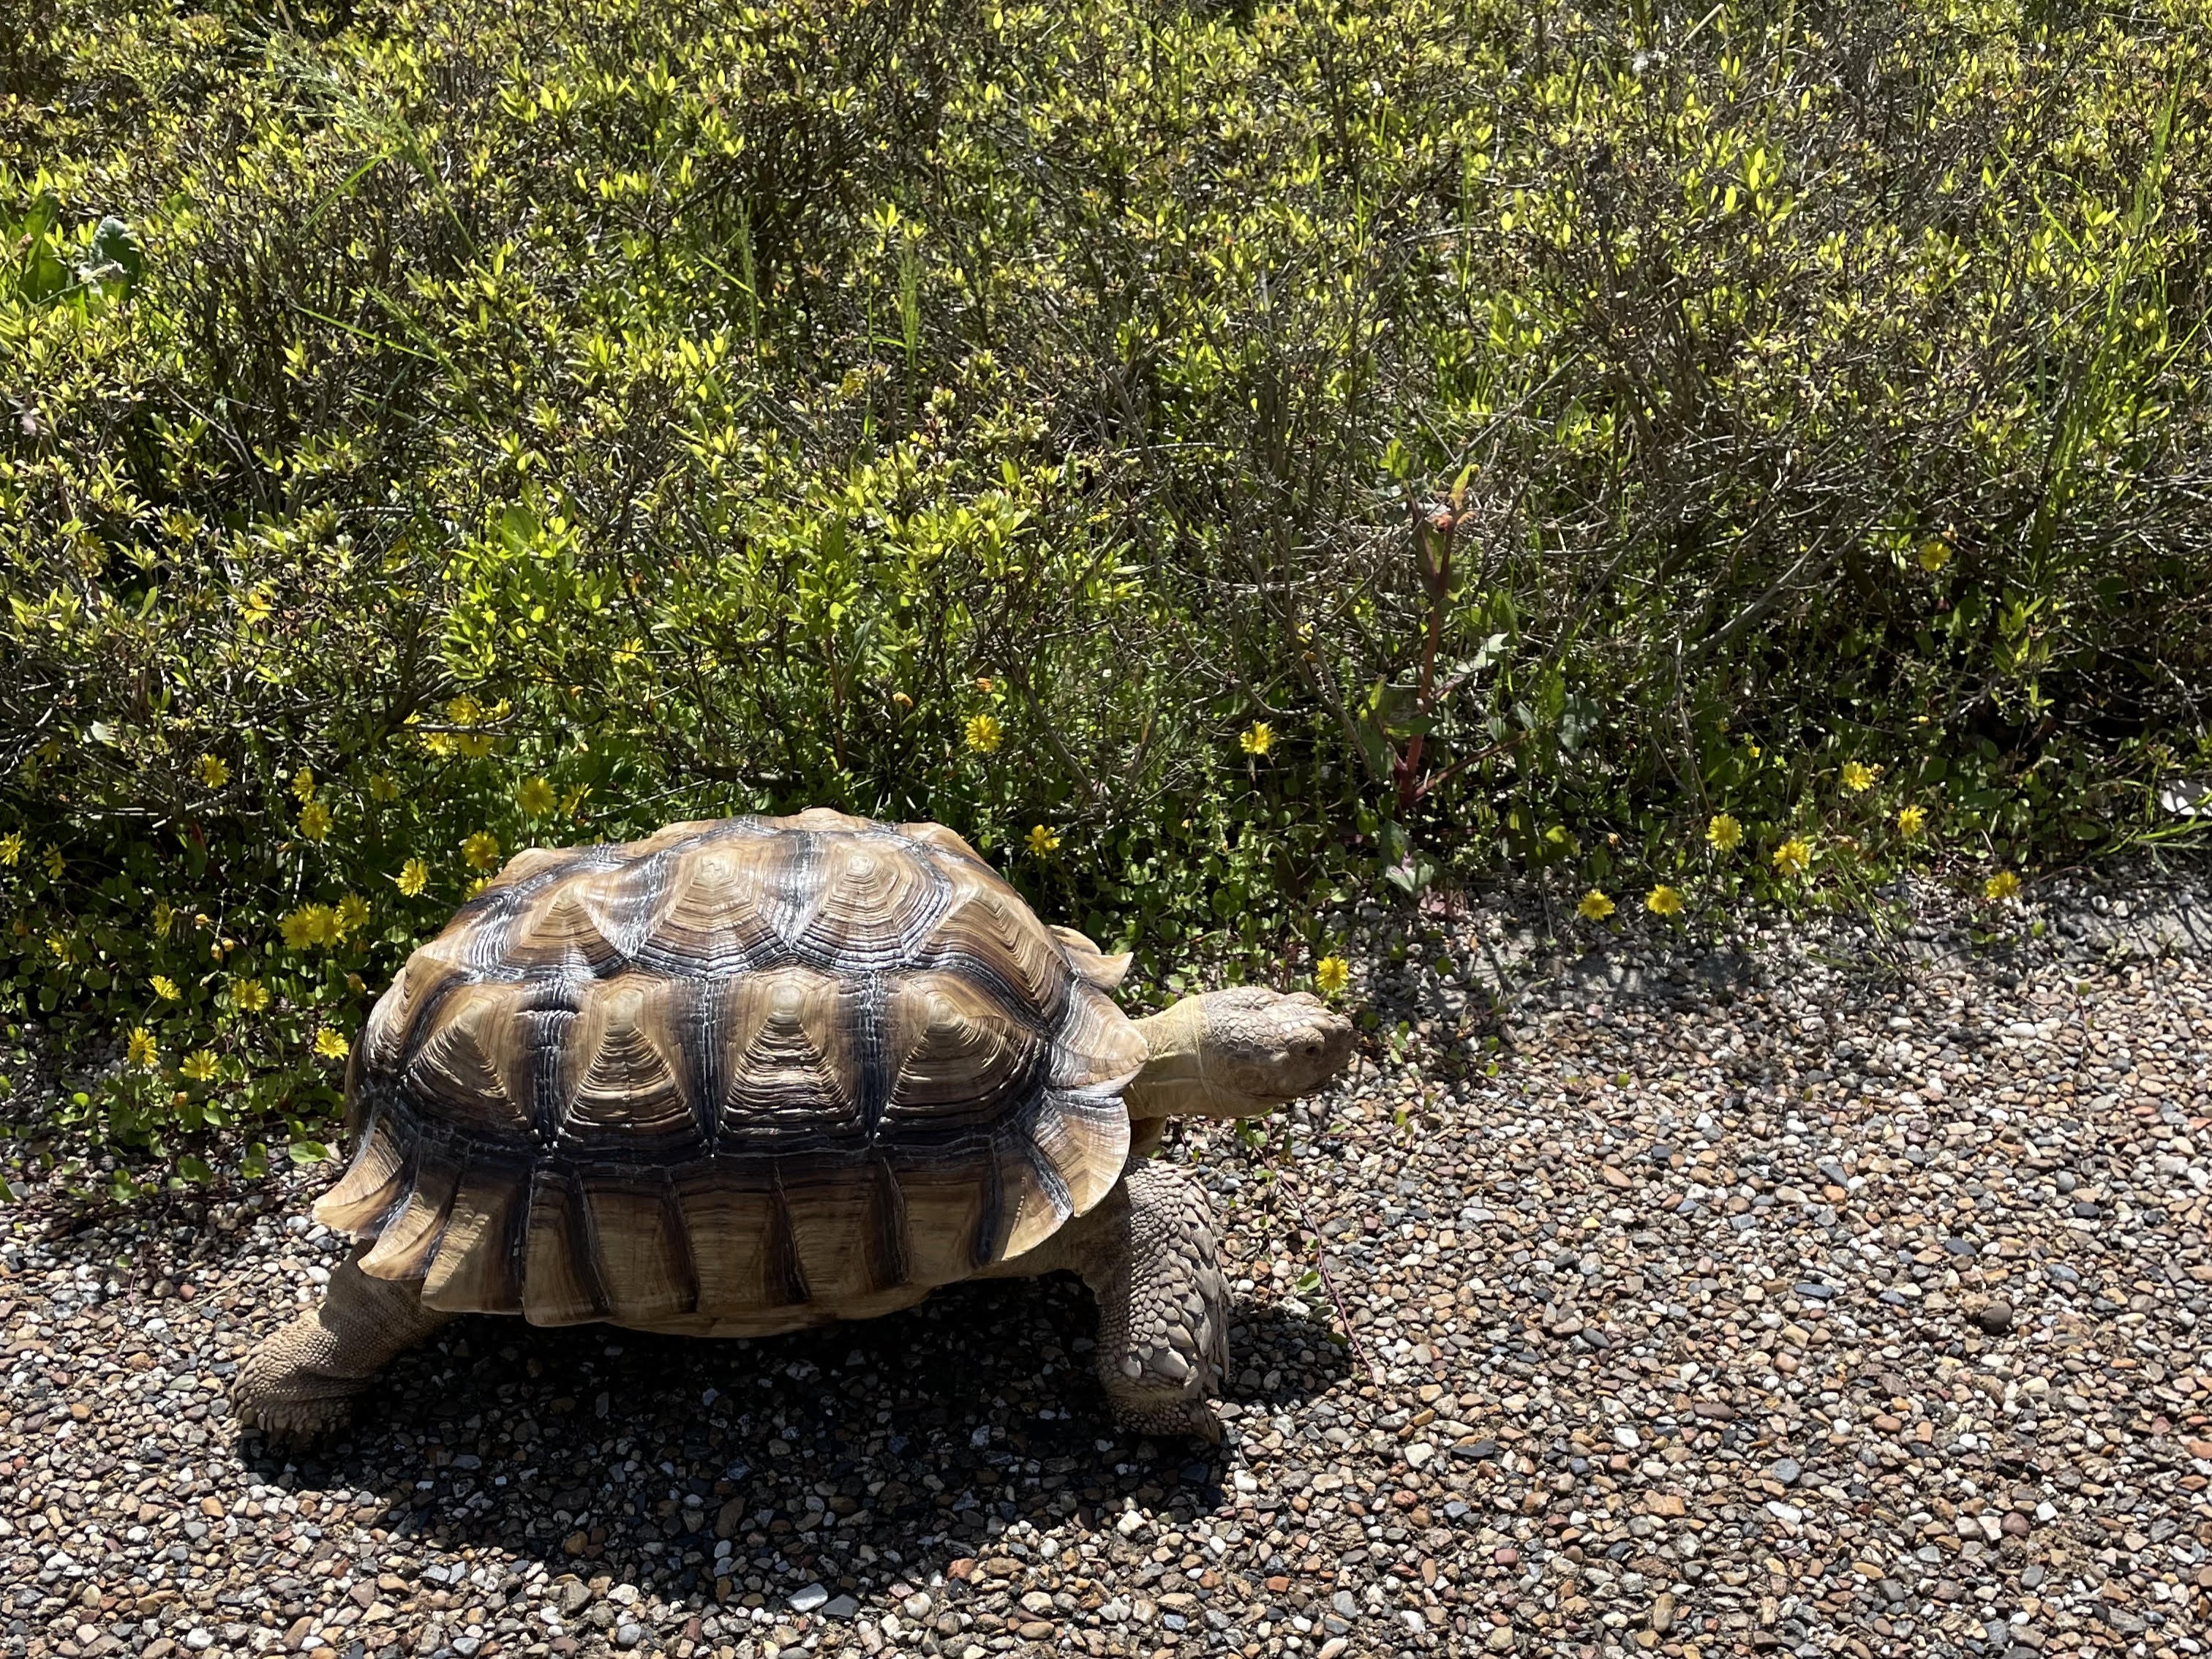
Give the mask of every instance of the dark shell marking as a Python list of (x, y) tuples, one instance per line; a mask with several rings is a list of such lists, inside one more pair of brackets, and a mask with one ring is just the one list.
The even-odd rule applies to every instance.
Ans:
[(425, 1303), (451, 1311), (520, 1312), (541, 1325), (600, 1320), (668, 1329), (764, 1331), (889, 1309), (1029, 1249), (1103, 1197), (1121, 1174), (1130, 1132), (1119, 1093), (1145, 1060), (1143, 1040), (1103, 993), (1121, 969), (1074, 933), (1048, 929), (961, 839), (936, 824), (884, 825), (820, 810), (793, 817), (675, 824), (635, 844), (520, 854), (410, 960), (369, 1017), (349, 1088), (356, 1156), (314, 1213), (329, 1226), (374, 1241), (361, 1266), (374, 1278), (422, 1280)]

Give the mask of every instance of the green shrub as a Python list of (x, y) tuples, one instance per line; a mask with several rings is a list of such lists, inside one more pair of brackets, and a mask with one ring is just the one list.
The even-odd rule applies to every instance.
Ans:
[(288, 11), (17, 3), (0, 40), (0, 994), (42, 1022), (84, 1080), (74, 1109), (112, 1140), (175, 1154), (204, 1125), (313, 1155), (364, 1000), (497, 858), (527, 842), (629, 836), (673, 818), (814, 804), (954, 823), (1051, 910), (1141, 950), (1154, 973), (1201, 959), (1279, 978), (1308, 973), (1329, 895), (1421, 889), (1515, 860), (1601, 885), (1662, 881), (1695, 907), (1743, 891), (1836, 894), (1911, 856), (2015, 863), (2158, 834), (2156, 785), (2207, 760), (2212, 560), (2205, 523), (2207, 31), (2191, 7), (2130, 20), (1996, 4), (1561, 10), (1429, 1), (1209, 9), (714, 0), (677, 10), (587, 0), (396, 0)]

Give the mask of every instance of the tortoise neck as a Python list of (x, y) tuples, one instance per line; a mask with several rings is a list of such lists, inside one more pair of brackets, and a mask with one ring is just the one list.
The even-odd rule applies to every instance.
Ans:
[(1219, 1087), (1208, 1077), (1208, 1022), (1202, 996), (1185, 997), (1160, 1013), (1133, 1022), (1147, 1046), (1148, 1060), (1137, 1076), (1125, 1088), (1123, 1098), (1132, 1122), (1182, 1115), (1231, 1115), (1216, 1104)]

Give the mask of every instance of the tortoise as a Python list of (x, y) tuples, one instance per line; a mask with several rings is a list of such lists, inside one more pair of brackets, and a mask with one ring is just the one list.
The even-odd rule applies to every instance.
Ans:
[(1133, 1432), (1219, 1438), (1210, 1401), (1227, 1370), (1228, 1296), (1203, 1192), (1182, 1170), (1149, 1158), (1170, 1116), (1252, 1117), (1322, 1085), (1348, 1060), (1352, 1027), (1311, 996), (1240, 987), (1193, 996), (1133, 1022), (1109, 998), (1129, 965), (1069, 927), (1048, 927), (957, 833), (931, 823), (886, 824), (818, 808), (794, 815), (675, 823), (635, 843), (521, 852), (412, 956), (368, 1016), (346, 1081), (353, 1158), (313, 1214), (357, 1243), (319, 1304), (252, 1351), (231, 1391), (235, 1416), (276, 1439), (307, 1440), (342, 1427), (387, 1362), (460, 1314), (517, 1314), (542, 1327), (599, 1322), (661, 1334), (754, 1337), (902, 1310), (951, 1282), (1073, 1270), (1099, 1302), (1098, 1372), (1112, 1415)]

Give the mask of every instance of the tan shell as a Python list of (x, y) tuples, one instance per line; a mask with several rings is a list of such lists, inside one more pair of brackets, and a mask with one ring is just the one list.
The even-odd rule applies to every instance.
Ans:
[(935, 824), (884, 825), (819, 809), (793, 817), (675, 824), (638, 843), (520, 854), (410, 960), (369, 1016), (350, 1084), (357, 1152), (344, 1177), (314, 1208), (319, 1221), (374, 1242), (361, 1265), (372, 1277), (423, 1280), (425, 1303), (451, 1311), (520, 1312), (539, 1325), (604, 1321), (659, 1329), (744, 1334), (887, 1310), (1031, 1248), (1105, 1195), (1122, 1172), (1130, 1133), (1120, 1092), (1146, 1057), (1142, 1037), (1104, 994), (1127, 966), (1070, 930), (1049, 930), (957, 836)]

